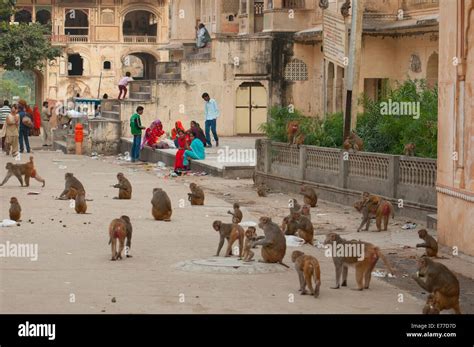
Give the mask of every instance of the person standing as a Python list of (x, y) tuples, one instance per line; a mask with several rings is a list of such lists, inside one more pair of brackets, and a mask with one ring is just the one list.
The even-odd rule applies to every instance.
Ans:
[(140, 150), (142, 138), (142, 130), (146, 129), (141, 125), (141, 116), (143, 113), (144, 109), (142, 106), (138, 106), (135, 112), (130, 119), (131, 132), (133, 136), (133, 142), (131, 152), (131, 161), (136, 162), (139, 158), (140, 154)]
[(33, 126), (32, 115), (27, 112), (28, 106), (24, 100), (19, 100), (19, 118), (20, 116), (19, 123), (19, 137), (20, 153), (23, 153), (25, 146), (28, 153), (31, 153), (31, 150), (29, 142), (29, 136), (30, 130)]
[(41, 125), (43, 128), (43, 146), (49, 146), (52, 144), (51, 137), (51, 131), (50, 120), (52, 115), (51, 110), (53, 110), (49, 108), (49, 104), (46, 100), (43, 104), (41, 116)]
[(10, 114), (6, 117), (5, 128), (6, 126), (5, 137), (5, 144), (6, 154), (15, 157), (18, 155), (19, 137), (19, 121), (18, 108), (16, 104), (12, 105)]
[[(133, 81), (133, 79), (130, 72), (126, 72), (126, 74), (119, 82), (119, 86), (118, 84), (119, 90), (119, 94), (118, 99), (125, 99), (128, 90), (127, 87), (129, 83), (129, 82)], [(123, 92), (123, 96), (122, 98), (122, 94)]]
[(217, 123), (217, 119), (220, 115), (219, 109), (217, 103), (214, 99), (211, 99), (208, 93), (203, 93), (202, 96), (205, 102), (205, 128), (207, 147), (212, 147), (211, 139), (210, 134), (211, 129), (217, 148), (219, 145), (219, 140), (217, 134), (216, 127)]
[[(1, 132), (2, 136), (4, 132), (3, 128), (7, 125), (5, 123), (6, 117), (10, 114), (11, 110), (9, 105), (9, 101), (7, 100), (5, 100), (3, 104), (3, 107), (0, 108), (0, 130), (2, 130)], [(1, 142), (2, 150), (5, 151), (5, 136), (3, 136), (1, 138)]]

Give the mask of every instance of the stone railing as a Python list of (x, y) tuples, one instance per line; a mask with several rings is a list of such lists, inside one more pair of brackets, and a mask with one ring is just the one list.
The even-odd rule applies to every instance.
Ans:
[(123, 42), (125, 43), (144, 44), (156, 44), (157, 42), (157, 36), (140, 36), (124, 35), (123, 38)]
[(293, 180), (297, 183), (306, 182), (333, 187), (337, 189), (363, 192), (365, 191), (395, 199), (401, 199), (412, 203), (436, 207), (436, 173), (437, 167), (436, 160), (432, 159), (364, 152), (348, 152), (340, 149), (310, 146), (291, 146), (287, 144), (258, 139), (256, 143), (257, 159), (257, 173), (285, 180)]
[(89, 36), (87, 35), (58, 35), (52, 34), (54, 35), (46, 35), (46, 37), (50, 39), (51, 43), (54, 45), (58, 45), (72, 43), (85, 43), (89, 42)]

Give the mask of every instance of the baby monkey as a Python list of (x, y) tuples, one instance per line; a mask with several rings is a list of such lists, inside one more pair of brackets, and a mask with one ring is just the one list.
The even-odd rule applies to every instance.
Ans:
[(257, 236), (256, 229), (255, 227), (248, 227), (248, 228), (245, 232), (245, 237), (244, 248), (242, 256), (243, 257), (243, 261), (248, 262), (253, 261), (254, 253), (251, 249), (252, 247), (252, 242), (257, 240)]

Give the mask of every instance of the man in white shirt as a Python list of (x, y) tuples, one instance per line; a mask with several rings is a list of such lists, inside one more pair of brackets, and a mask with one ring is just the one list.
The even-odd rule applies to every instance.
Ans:
[[(125, 98), (127, 94), (127, 87), (129, 82), (133, 81), (133, 79), (130, 72), (126, 72), (126, 76), (121, 79), (118, 86), (119, 88), (119, 94), (118, 99), (125, 99)], [(122, 98), (122, 94), (123, 92), (123, 96)]]
[(219, 145), (219, 141), (216, 129), (217, 122), (217, 118), (220, 116), (220, 112), (218, 108), (217, 102), (213, 99), (211, 99), (208, 93), (203, 93), (202, 96), (205, 102), (205, 131), (206, 137), (207, 147), (212, 147), (211, 139), (210, 134), (211, 129), (217, 148)]

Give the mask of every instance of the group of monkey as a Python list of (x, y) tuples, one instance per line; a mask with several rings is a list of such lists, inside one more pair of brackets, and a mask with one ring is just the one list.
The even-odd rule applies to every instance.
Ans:
[[(216, 219), (212, 224), (213, 229), (219, 233), (219, 241), (216, 255), (218, 257), (226, 239), (227, 245), (225, 256), (229, 258), (232, 254), (232, 246), (238, 239), (239, 247), (239, 258), (246, 262), (252, 261), (255, 254), (251, 249), (261, 246), (262, 263), (277, 263), (289, 267), (283, 261), (286, 251), (286, 235), (297, 235), (307, 243), (313, 245), (314, 229), (311, 219), (310, 208), (317, 206), (318, 196), (313, 188), (303, 185), (300, 192), (304, 197), (303, 207), (294, 198), (290, 202), (290, 214), (284, 218), (281, 226), (273, 222), (271, 217), (259, 217), (258, 227), (263, 230), (265, 236), (257, 236), (257, 229), (251, 226), (244, 230), (240, 224), (243, 214), (238, 203), (234, 203), (232, 211), (227, 211), (232, 217), (232, 223), (225, 223)], [(460, 313), (459, 300), (459, 283), (455, 275), (445, 265), (433, 261), (429, 257), (437, 257), (438, 245), (435, 239), (424, 228), (417, 233), (424, 242), (416, 246), (426, 248), (426, 254), (418, 260), (418, 272), (411, 277), (430, 294), (423, 309), (423, 313), (437, 314), (446, 309), (454, 309), (455, 313)], [(336, 289), (347, 285), (348, 267), (354, 267), (357, 286), (356, 290), (369, 289), (372, 271), (380, 257), (392, 274), (392, 269), (379, 248), (370, 243), (359, 240), (345, 240), (336, 233), (329, 233), (324, 241), (324, 245), (363, 245), (364, 254), (363, 258), (354, 256), (332, 256), (335, 267), (336, 286), (331, 288)], [(319, 297), (321, 283), (319, 262), (316, 258), (297, 250), (292, 253), (291, 258), (297, 272), (300, 286), (299, 290), (303, 295), (307, 293), (306, 286), (312, 296)], [(381, 220), (385, 221), (383, 230), (387, 230), (389, 216), (394, 216), (392, 203), (377, 196), (364, 192), (361, 199), (353, 205), (362, 215), (362, 222), (357, 231), (365, 224), (367, 231), (371, 220), (375, 218), (378, 231), (381, 231)], [(111, 221), (109, 227), (109, 241), (111, 245), (112, 261), (122, 258), (126, 240), (125, 256), (129, 258), (133, 228), (129, 217), (125, 215)], [(87, 209), (84, 185), (71, 173), (65, 173), (65, 188), (58, 199), (63, 200), (73, 199), (75, 211), (79, 214), (85, 214)], [(152, 215), (155, 220), (170, 221), (172, 213), (171, 199), (162, 188), (153, 188), (152, 205)], [(16, 176), (23, 187), (22, 175), (28, 187), (30, 176), (45, 184), (45, 180), (37, 175), (31, 156), (30, 162), (23, 164), (6, 163), (7, 174), (1, 185), (5, 184), (12, 175)], [(127, 200), (132, 198), (132, 185), (123, 173), (117, 173), (118, 184), (111, 186), (120, 190), (116, 198)], [(204, 205), (205, 196), (203, 190), (196, 183), (191, 183), (188, 199), (192, 205)], [(16, 197), (10, 197), (10, 219), (17, 221), (21, 220), (21, 207)]]

